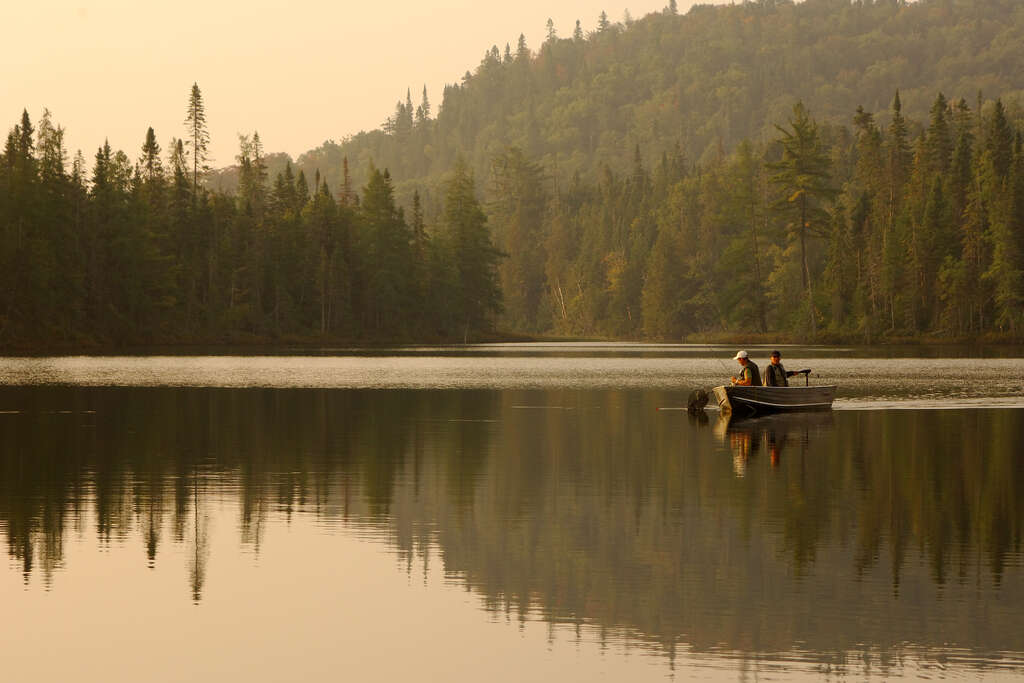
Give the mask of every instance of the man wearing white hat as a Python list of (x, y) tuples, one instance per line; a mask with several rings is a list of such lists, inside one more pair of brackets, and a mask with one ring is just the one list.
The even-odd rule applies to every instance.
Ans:
[(749, 359), (747, 351), (739, 350), (734, 358), (743, 367), (739, 377), (731, 377), (731, 384), (738, 386), (759, 386), (762, 384), (759, 369), (753, 361)]

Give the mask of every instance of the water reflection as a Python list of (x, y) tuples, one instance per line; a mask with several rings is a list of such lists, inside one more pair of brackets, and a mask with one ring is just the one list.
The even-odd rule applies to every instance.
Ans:
[(822, 440), (834, 427), (834, 413), (829, 411), (802, 413), (784, 413), (754, 417), (740, 417), (729, 414), (718, 414), (714, 429), (717, 436), (728, 446), (732, 453), (734, 474), (738, 477), (743, 477), (752, 458), (764, 454), (768, 459), (768, 465), (774, 469), (780, 465), (783, 452), (787, 449), (796, 450), (802, 455), (806, 455), (812, 440)]
[[(854, 411), (714, 423), (655, 409), (682, 403), (672, 392), (572, 391), (407, 391), (10, 387), (0, 390), (0, 488), (0, 528), (27, 584), (34, 574), (59, 593), (62, 574), (77, 570), (64, 554), (68, 535), (91, 532), (99, 546), (138, 548), (139, 561), (156, 568), (168, 544), (187, 550), (190, 563), (180, 585), (196, 603), (205, 600), (210, 527), (233, 528), (244, 552), (274, 553), (263, 541), (265, 529), (300, 516), (322, 521), (322, 534), (348, 528), (391, 543), (410, 573), (437, 561), (496, 614), (539, 615), (554, 625), (588, 625), (664, 652), (744, 653), (761, 658), (800, 656), (831, 665), (894, 662), (909, 650), (938, 654), (962, 647), (989, 664), (998, 653), (1022, 653), (1019, 614), (1024, 605), (1020, 544), (1024, 518), (1024, 422), (1017, 411)], [(294, 567), (333, 559), (296, 556)]]

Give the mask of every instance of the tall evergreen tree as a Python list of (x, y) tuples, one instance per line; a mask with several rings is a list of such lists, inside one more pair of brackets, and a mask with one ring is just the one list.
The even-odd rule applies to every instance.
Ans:
[(497, 241), (501, 249), (509, 255), (500, 267), (502, 287), (506, 295), (506, 320), (514, 329), (537, 330), (540, 317), (542, 297), (547, 287), (543, 276), (546, 258), (541, 230), (544, 221), (547, 198), (544, 188), (542, 168), (528, 159), (520, 148), (510, 148), (493, 159), (492, 169), (495, 199), (492, 210)]
[(828, 216), (823, 205), (837, 194), (830, 183), (831, 161), (822, 147), (817, 126), (801, 102), (794, 105), (793, 116), (789, 122), (790, 130), (776, 126), (783, 136), (779, 142), (782, 148), (782, 159), (768, 166), (774, 173), (770, 180), (783, 190), (785, 196), (776, 203), (776, 208), (790, 217), (789, 230), (799, 240), (802, 282), (806, 294), (811, 333), (816, 334), (817, 325), (813, 294), (813, 279), (807, 252), (807, 240), (809, 235), (821, 235), (828, 222)]
[(447, 239), (458, 282), (453, 298), (455, 321), (462, 328), (464, 341), (470, 333), (489, 330), (493, 315), (501, 311), (501, 291), (498, 280), (497, 263), (501, 254), (494, 246), (487, 225), (487, 217), (476, 199), (473, 179), (462, 160), (457, 160), (452, 176), (446, 187), (443, 220), (443, 229)]
[(202, 95), (197, 83), (194, 83), (191, 89), (185, 122), (187, 129), (187, 137), (185, 144), (192, 162), (192, 189), (194, 197), (198, 195), (199, 180), (202, 175), (209, 171), (208, 158), (209, 134), (206, 122), (205, 106), (203, 102)]
[(359, 209), (362, 225), (360, 237), (365, 269), (362, 308), (365, 315), (365, 327), (377, 334), (387, 336), (399, 334), (409, 329), (408, 311), (412, 302), (411, 278), (412, 260), (410, 232), (395, 203), (393, 186), (389, 173), (372, 167)]
[(142, 153), (139, 162), (144, 180), (150, 184), (158, 182), (163, 179), (163, 166), (160, 157), (161, 149), (156, 139), (155, 132), (151, 126), (147, 130), (145, 139), (141, 149)]

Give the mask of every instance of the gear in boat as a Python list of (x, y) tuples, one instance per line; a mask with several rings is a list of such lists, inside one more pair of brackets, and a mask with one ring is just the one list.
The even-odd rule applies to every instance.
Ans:
[[(831, 409), (836, 387), (832, 385), (810, 387), (809, 380), (810, 368), (788, 373), (780, 363), (780, 352), (772, 351), (770, 364), (766, 367), (764, 387), (757, 365), (748, 357), (748, 352), (740, 350), (735, 357), (742, 369), (740, 376), (731, 378), (732, 386), (716, 386), (713, 391), (721, 412), (741, 416), (748, 416), (787, 411), (810, 411)], [(802, 374), (805, 378), (805, 386), (789, 386), (787, 378)]]

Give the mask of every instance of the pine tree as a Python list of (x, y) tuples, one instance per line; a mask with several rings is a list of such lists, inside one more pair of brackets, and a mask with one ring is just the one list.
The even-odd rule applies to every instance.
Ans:
[(896, 303), (901, 275), (901, 259), (900, 248), (897, 232), (897, 217), (901, 212), (904, 195), (904, 189), (909, 177), (911, 156), (908, 138), (908, 128), (902, 113), (902, 104), (897, 90), (892, 105), (892, 117), (887, 138), (887, 171), (886, 175), (888, 186), (884, 225), (882, 229), (881, 249), (882, 257), (882, 285), (888, 304), (891, 330), (896, 328)]
[(1005, 108), (1000, 99), (997, 99), (994, 105), (992, 114), (987, 121), (984, 144), (985, 151), (990, 159), (997, 178), (1001, 180), (1006, 178), (1010, 171), (1013, 160), (1013, 143), (1014, 135), (1006, 116)]
[(463, 341), (467, 340), (470, 333), (489, 329), (491, 316), (501, 311), (501, 290), (498, 283), (497, 264), (501, 254), (493, 245), (487, 225), (487, 218), (476, 199), (473, 179), (462, 160), (458, 159), (446, 188), (443, 218), (443, 229), (447, 239), (457, 278), (454, 307), (455, 321), (461, 329)]
[(67, 153), (63, 143), (65, 130), (62, 126), (53, 126), (51, 112), (45, 108), (40, 120), (37, 135), (37, 147), (39, 154), (39, 172), (41, 181), (45, 184), (59, 181), (66, 176)]
[(537, 330), (543, 294), (547, 288), (544, 278), (544, 266), (546, 262), (542, 233), (546, 200), (542, 170), (539, 165), (527, 159), (522, 150), (514, 147), (495, 157), (492, 163), (495, 201), (491, 210), (498, 246), (510, 256), (503, 261), (500, 268), (502, 288), (506, 295), (507, 312), (506, 320), (514, 329)]
[(925, 143), (928, 172), (934, 174), (943, 174), (947, 172), (952, 158), (953, 144), (950, 129), (950, 121), (951, 111), (947, 101), (940, 91), (930, 110), (930, 123), (925, 138)]
[(398, 210), (394, 200), (394, 192), (390, 176), (386, 170), (382, 172), (371, 166), (359, 209), (362, 224), (360, 250), (365, 261), (363, 300), (361, 306), (366, 315), (365, 328), (380, 335), (391, 336), (404, 334), (410, 327), (407, 315), (412, 301), (411, 280), (412, 264), (409, 229)]
[(517, 45), (517, 49), (515, 58), (517, 62), (525, 63), (529, 63), (530, 51), (526, 44), (525, 34), (520, 34)]
[(580, 21), (578, 18), (575, 23), (575, 27), (573, 33), (573, 40), (578, 43), (584, 41), (584, 36)]
[(192, 189), (194, 198), (198, 195), (198, 182), (201, 175), (209, 172), (208, 157), (209, 135), (206, 122), (205, 108), (200, 90), (196, 82), (191, 89), (185, 122), (188, 136), (185, 143), (192, 162)]
[(163, 166), (160, 157), (161, 149), (156, 139), (155, 133), (152, 127), (148, 127), (144, 143), (141, 149), (142, 153), (139, 162), (144, 180), (151, 185), (162, 180), (163, 176)]
[(775, 204), (778, 210), (791, 216), (790, 230), (799, 240), (802, 269), (802, 283), (806, 294), (809, 311), (811, 334), (816, 333), (817, 326), (813, 295), (813, 280), (807, 254), (807, 235), (822, 235), (829, 218), (821, 205), (835, 196), (836, 192), (830, 185), (831, 161), (822, 148), (816, 123), (811, 119), (801, 101), (794, 106), (793, 115), (789, 122), (791, 130), (776, 126), (783, 136), (779, 142), (782, 147), (782, 160), (767, 166), (776, 173), (771, 177), (771, 181), (782, 189), (785, 196)]
[(421, 102), (416, 111), (416, 123), (417, 127), (422, 128), (431, 118), (431, 106), (428, 97), (426, 86), (424, 84), (422, 92)]

